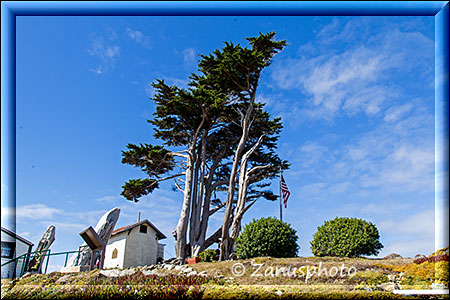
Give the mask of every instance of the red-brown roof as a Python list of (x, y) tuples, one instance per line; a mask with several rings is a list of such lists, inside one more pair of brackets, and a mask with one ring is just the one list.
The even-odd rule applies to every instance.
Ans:
[(111, 236), (116, 235), (121, 233), (132, 229), (140, 225), (147, 224), (156, 231), (156, 236), (157, 234), (158, 239), (165, 239), (166, 237), (163, 233), (156, 228), (149, 220), (146, 219), (144, 220), (134, 224), (118, 228), (112, 232)]

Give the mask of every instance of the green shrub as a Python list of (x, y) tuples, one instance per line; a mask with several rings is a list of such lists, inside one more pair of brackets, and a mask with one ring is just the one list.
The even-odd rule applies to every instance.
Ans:
[(321, 226), (318, 229), (311, 244), (311, 250), (314, 255), (319, 256), (357, 257), (364, 255), (377, 255), (383, 246), (379, 241), (379, 233), (375, 225), (369, 222), (355, 218), (339, 218), (337, 217), (333, 220), (327, 221)]
[(296, 257), (299, 247), (297, 244), (298, 237), (295, 230), (288, 224), (277, 219), (269, 217), (270, 218), (262, 218), (258, 220), (254, 220), (250, 223), (246, 225), (236, 240), (236, 253), (238, 258), (243, 259), (264, 256), (268, 256), (281, 258), (288, 257)]
[(199, 253), (199, 258), (200, 256), (202, 262), (210, 262), (218, 260), (218, 254), (219, 254), (217, 249), (215, 250), (209, 249), (207, 249)]

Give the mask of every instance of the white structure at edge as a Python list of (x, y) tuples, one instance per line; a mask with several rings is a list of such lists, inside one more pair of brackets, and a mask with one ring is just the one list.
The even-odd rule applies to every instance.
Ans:
[[(1, 265), (15, 258), (27, 253), (31, 253), (33, 243), (5, 228), (1, 226)], [(1, 267), (1, 279), (8, 278), (12, 278), (14, 272), (19, 273), (22, 267), (23, 260), (19, 260), (17, 264), (11, 263)]]
[(163, 251), (164, 244), (159, 244), (158, 241), (166, 238), (151, 222), (146, 219), (145, 220), (131, 225), (119, 228), (113, 231), (108, 241), (105, 254), (104, 269), (115, 268), (126, 268), (133, 267), (156, 264), (159, 257), (164, 258), (161, 254)]

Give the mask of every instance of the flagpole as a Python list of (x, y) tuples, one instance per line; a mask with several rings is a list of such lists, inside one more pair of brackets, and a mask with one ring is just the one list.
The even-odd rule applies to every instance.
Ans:
[(280, 221), (282, 221), (282, 197), (281, 182), (281, 178), (282, 174), (281, 167), (280, 168), (280, 180), (279, 184), (280, 186), (279, 190), (280, 189), (279, 193), (280, 203), (279, 201), (280, 209)]

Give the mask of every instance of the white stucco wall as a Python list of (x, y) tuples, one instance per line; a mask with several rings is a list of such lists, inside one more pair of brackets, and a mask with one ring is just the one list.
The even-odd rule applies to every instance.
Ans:
[[(14, 242), (16, 243), (15, 250), (13, 258), (18, 257), (29, 252), (29, 245), (25, 243), (20, 240), (14, 238), (8, 234), (7, 234), (2, 231), (1, 234), (1, 241), (6, 242)], [(1, 278), (11, 278), (14, 270), (14, 264), (12, 263), (10, 264), (5, 266), (1, 268)], [(17, 265), (15, 270), (19, 273), (22, 267), (23, 260), (20, 260)], [(1, 260), (1, 264), (2, 264), (12, 259), (8, 258), (3, 258), (2, 256)]]
[(140, 233), (140, 226), (133, 228), (131, 232), (128, 236), (125, 248), (125, 255), (123, 267), (124, 268), (156, 264), (157, 252), (157, 247), (156, 232), (148, 225), (144, 224), (144, 226), (147, 226), (147, 233)]
[[(124, 268), (124, 256), (127, 239), (127, 232), (122, 233), (109, 238), (106, 248), (105, 254), (104, 269), (111, 268)], [(112, 258), (112, 256), (114, 249), (117, 249), (117, 258)]]

